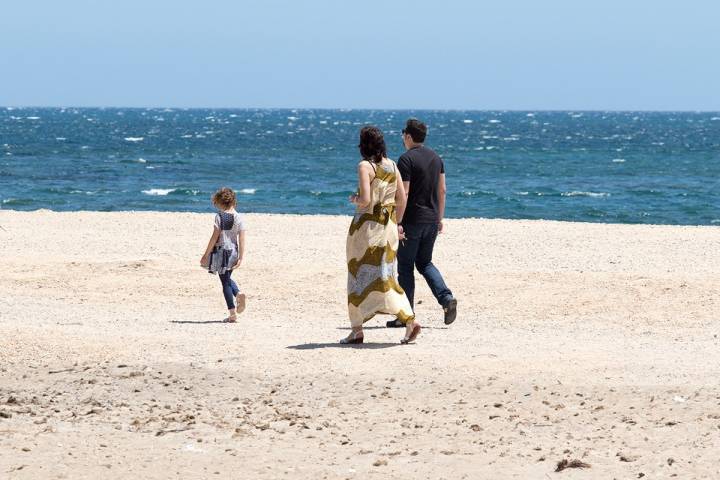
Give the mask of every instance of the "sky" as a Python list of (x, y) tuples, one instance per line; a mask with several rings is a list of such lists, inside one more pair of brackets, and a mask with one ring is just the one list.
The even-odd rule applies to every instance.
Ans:
[(720, 3), (716, 0), (593, 0), (411, 0), (286, 0), (193, 0), (62, 0), (3, 1), (0, 19), (0, 106), (54, 106), (328, 108), (502, 110), (693, 110), (720, 111), (720, 27)]

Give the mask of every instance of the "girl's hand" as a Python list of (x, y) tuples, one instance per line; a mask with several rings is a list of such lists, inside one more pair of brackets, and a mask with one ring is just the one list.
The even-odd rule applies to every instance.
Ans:
[(200, 260), (200, 264), (203, 268), (204, 267), (208, 266), (209, 260), (209, 256), (207, 255), (203, 255)]
[(242, 259), (238, 259), (238, 260), (234, 266), (230, 268), (232, 269), (230, 270), (234, 270), (240, 267), (242, 262)]
[(357, 204), (358, 199), (358, 195), (356, 194), (354, 194), (349, 197), (349, 199), (350, 203), (355, 204)]

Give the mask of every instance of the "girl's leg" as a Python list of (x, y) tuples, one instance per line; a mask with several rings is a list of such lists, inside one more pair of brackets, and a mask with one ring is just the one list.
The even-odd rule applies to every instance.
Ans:
[(232, 285), (232, 281), (230, 277), (232, 271), (229, 271), (219, 275), (223, 291), (223, 293), (229, 313), (229, 320), (234, 321), (236, 317), (236, 313), (234, 300), (234, 295)]
[(228, 271), (227, 274), (232, 292), (233, 297), (234, 295), (236, 306), (235, 313), (237, 314), (241, 313), (245, 310), (245, 306), (246, 300), (245, 295), (240, 293), (240, 290), (238, 286), (235, 281), (230, 278), (233, 271)]

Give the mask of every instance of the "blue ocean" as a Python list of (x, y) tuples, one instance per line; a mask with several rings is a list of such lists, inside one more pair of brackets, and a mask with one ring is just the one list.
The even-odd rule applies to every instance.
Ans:
[(446, 164), (448, 191), (447, 216), (522, 219), (547, 219), (590, 222), (710, 225), (720, 223), (720, 113), (620, 112), (559, 112), (338, 110), (56, 108), (0, 108), (0, 205), (1, 209), (73, 211), (77, 210), (118, 211), (138, 210), (212, 212), (210, 196), (219, 186), (231, 186), (239, 192), (239, 210), (247, 212), (349, 214), (353, 211), (346, 198), (355, 190), (359, 127), (372, 123), (384, 130), (390, 157), (396, 159), (403, 151), (400, 132), (407, 117), (416, 116), (429, 125), (427, 144), (442, 156)]

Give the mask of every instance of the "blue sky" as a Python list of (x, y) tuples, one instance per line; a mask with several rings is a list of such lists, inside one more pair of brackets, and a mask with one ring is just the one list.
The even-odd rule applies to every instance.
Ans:
[(0, 105), (70, 106), (279, 107), (462, 109), (720, 110), (720, 28), (720, 1), (608, 0), (594, 2), (578, 0), (417, 1), (271, 0), (246, 1), (126, 0), (115, 2), (96, 0), (25, 0), (4, 3), (0, 20)]

